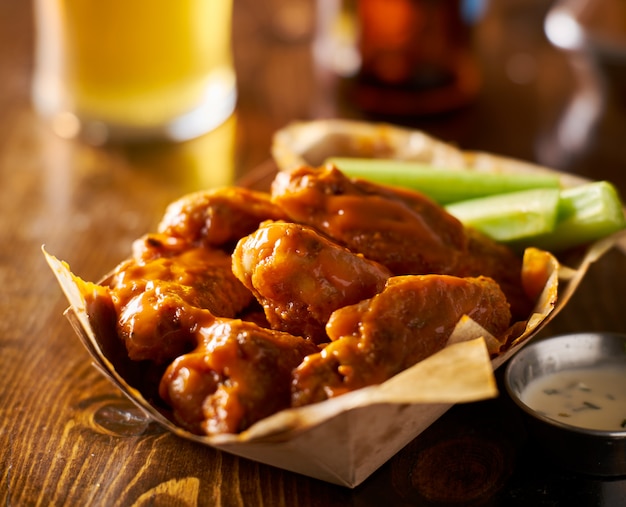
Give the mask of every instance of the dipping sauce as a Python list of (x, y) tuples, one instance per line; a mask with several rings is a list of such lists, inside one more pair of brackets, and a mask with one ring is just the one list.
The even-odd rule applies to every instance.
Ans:
[(613, 431), (626, 431), (626, 366), (610, 366), (566, 370), (543, 376), (530, 382), (521, 394), (520, 398), (526, 405), (548, 417), (563, 423), (589, 429)]

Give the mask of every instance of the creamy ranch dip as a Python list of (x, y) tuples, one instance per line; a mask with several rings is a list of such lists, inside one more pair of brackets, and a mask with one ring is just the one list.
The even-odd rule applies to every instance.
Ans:
[(568, 370), (546, 375), (531, 381), (521, 393), (521, 400), (531, 408), (551, 418), (566, 424), (591, 429), (617, 431), (626, 431), (626, 366), (605, 366), (601, 367)]

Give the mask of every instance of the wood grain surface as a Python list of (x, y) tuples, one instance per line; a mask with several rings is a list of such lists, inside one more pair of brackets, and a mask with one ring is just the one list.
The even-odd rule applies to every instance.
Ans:
[[(87, 279), (98, 279), (129, 253), (131, 240), (153, 229), (167, 203), (191, 190), (250, 177), (269, 159), (272, 134), (290, 121), (334, 116), (366, 118), (352, 105), (342, 82), (315, 67), (311, 51), (314, 5), (305, 0), (286, 5), (288, 0), (235, 0), (234, 46), (240, 94), (236, 114), (223, 126), (199, 139), (178, 145), (96, 148), (56, 137), (31, 109), (29, 91), (32, 68), (33, 34), (31, 4), (25, 0), (0, 0), (0, 504), (7, 506), (281, 506), (540, 505), (602, 505), (623, 505), (626, 500), (626, 481), (582, 477), (548, 465), (527, 437), (516, 412), (504, 398), (455, 407), (354, 491), (249, 461), (177, 438), (154, 425), (97, 372), (63, 314), (66, 303), (41, 253), (41, 246), (70, 263), (74, 272)], [(486, 150), (601, 179), (611, 179), (626, 196), (625, 110), (610, 104), (601, 114), (595, 136), (590, 133), (578, 149), (563, 149), (555, 134), (563, 114), (576, 95), (577, 80), (569, 56), (552, 47), (543, 35), (542, 20), (550, 1), (492, 0), (475, 36), (484, 83), (480, 97), (469, 108), (437, 118), (392, 118), (473, 150)], [(593, 266), (574, 299), (543, 334), (585, 331), (626, 331), (626, 255), (615, 248)]]

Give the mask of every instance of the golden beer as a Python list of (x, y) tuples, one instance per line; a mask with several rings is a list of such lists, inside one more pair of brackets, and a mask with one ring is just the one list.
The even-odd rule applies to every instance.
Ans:
[(38, 33), (35, 80), (33, 93), (36, 107), (42, 114), (55, 118), (57, 129), (66, 130), (69, 135), (73, 127), (94, 138), (169, 137), (179, 139), (194, 137), (216, 126), (232, 113), (235, 103), (236, 89), (231, 50), (231, 24), (232, 0), (48, 0), (36, 0), (36, 18)]

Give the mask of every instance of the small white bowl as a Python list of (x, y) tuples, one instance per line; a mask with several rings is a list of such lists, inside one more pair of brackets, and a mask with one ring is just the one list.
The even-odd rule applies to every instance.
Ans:
[[(626, 335), (610, 333), (580, 333), (560, 336), (539, 340), (525, 346), (508, 362), (504, 375), (504, 384), (509, 395), (519, 408), (523, 411), (530, 435), (539, 442), (546, 455), (562, 466), (574, 471), (596, 476), (619, 476), (626, 475), (626, 429), (608, 430), (590, 429), (563, 422), (566, 418), (558, 420), (534, 409), (522, 400), (523, 392), (533, 380), (562, 371), (585, 368), (603, 368), (608, 366), (626, 368)], [(626, 419), (626, 406), (624, 415)]]

